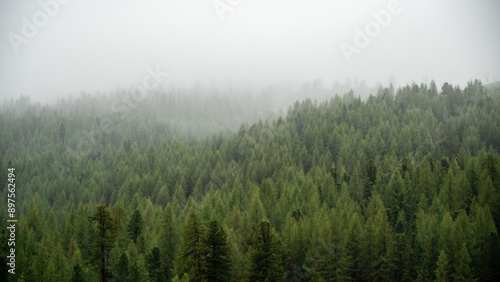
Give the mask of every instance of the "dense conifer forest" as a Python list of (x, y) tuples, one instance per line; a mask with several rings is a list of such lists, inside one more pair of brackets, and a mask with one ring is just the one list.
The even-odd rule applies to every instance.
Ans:
[[(262, 95), (253, 98), (177, 90), (172, 93), (156, 93), (137, 103), (113, 103), (130, 94), (119, 92), (107, 95), (82, 95), (48, 105), (32, 102), (26, 97), (4, 101), (0, 108), (0, 189), (5, 199), (15, 174), (16, 240), (16, 275), (8, 274), (9, 229), (1, 230), (0, 281), (496, 281), (500, 267), (500, 240), (498, 234), (500, 219), (500, 163), (500, 104), (480, 81), (474, 80), (462, 88), (448, 84), (413, 84), (395, 89), (392, 85), (379, 88), (364, 100), (354, 91), (338, 92), (308, 86), (301, 90), (305, 96), (322, 98), (297, 100), (285, 111), (275, 111), (275, 105), (266, 100), (276, 90), (266, 89)], [(7, 201), (1, 200), (0, 221), (7, 222)], [(9, 177), (9, 168), (15, 169)]]

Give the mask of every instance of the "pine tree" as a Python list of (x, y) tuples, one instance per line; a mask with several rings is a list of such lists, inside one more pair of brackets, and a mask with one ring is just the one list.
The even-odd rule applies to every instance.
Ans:
[(435, 271), (436, 278), (435, 281), (440, 282), (445, 282), (450, 280), (449, 271), (449, 261), (447, 256), (444, 250), (441, 250), (441, 251), (438, 258), (437, 264), (437, 268)]
[(110, 252), (114, 245), (115, 238), (114, 231), (114, 226), (113, 219), (108, 211), (104, 205), (100, 205), (96, 207), (96, 211), (90, 218), (91, 220), (97, 223), (97, 231), (95, 235), (95, 239), (94, 252), (91, 261), (95, 263), (99, 269), (100, 281), (106, 281), (111, 275), (108, 269), (108, 259)]
[(263, 220), (257, 225), (249, 252), (250, 266), (250, 272), (249, 277), (250, 281), (276, 281), (281, 280), (282, 273), (281, 248), (279, 240), (272, 230), (271, 223)]
[(130, 267), (130, 280), (133, 281), (140, 281), (140, 273), (138, 265), (135, 263), (133, 263)]
[(363, 279), (367, 281), (375, 281), (382, 280), (383, 268), (384, 261), (390, 234), (389, 232), (390, 228), (385, 208), (381, 197), (375, 193), (372, 198), (366, 210), (366, 217), (367, 219), (365, 236), (364, 236), (362, 244), (363, 256), (363, 266), (362, 270), (363, 274)]
[(346, 247), (350, 262), (351, 262), (350, 273), (351, 278), (357, 281), (359, 281), (361, 277), (361, 251), (362, 253), (361, 245), (362, 227), (360, 223), (358, 214), (354, 213), (351, 217), (347, 233), (347, 242)]
[(234, 281), (244, 281), (248, 277), (247, 272), (247, 265), (248, 261), (243, 250), (239, 246), (239, 241), (237, 235), (237, 233), (233, 228), (228, 231), (228, 245), (229, 253), (231, 264), (231, 275)]
[(84, 280), (81, 266), (78, 264), (76, 264), (73, 268), (73, 272), (71, 280), (73, 282), (84, 282)]
[(490, 174), (487, 169), (484, 169), (481, 175), (480, 182), (479, 181), (478, 203), (482, 206), (488, 205), (491, 209), (492, 208), (496, 207), (498, 194), (495, 190), (495, 186), (493, 180), (490, 176)]
[(191, 207), (187, 215), (182, 238), (183, 242), (180, 251), (180, 258), (178, 262), (179, 268), (179, 275), (184, 275), (185, 272), (189, 275), (189, 279), (193, 281), (205, 281), (207, 272), (206, 263), (207, 246), (206, 243), (206, 227), (200, 220), (196, 214), (193, 207)]
[(477, 203), (472, 204), (473, 227), (474, 239), (475, 243), (470, 253), (473, 261), (477, 276), (480, 278), (480, 281), (493, 281), (498, 275), (498, 270), (500, 267), (500, 242), (496, 227), (488, 206), (483, 208)]
[(160, 244), (160, 251), (163, 255), (162, 258), (163, 272), (167, 281), (172, 280), (174, 266), (175, 254), (177, 250), (177, 240), (178, 236), (177, 234), (175, 216), (172, 211), (172, 207), (169, 202), (165, 208), (163, 226), (161, 239)]
[(161, 260), (160, 251), (158, 247), (154, 247), (151, 251), (150, 254), (147, 255), (146, 260), (147, 267), (151, 281), (164, 281), (164, 274), (161, 265)]
[(135, 243), (136, 243), (138, 236), (141, 234), (143, 225), (143, 220), (141, 215), (139, 211), (136, 209), (133, 214), (131, 219), (128, 225), (128, 229), (129, 235), (134, 242)]
[(409, 260), (411, 252), (411, 249), (408, 247), (405, 230), (406, 226), (406, 221), (405, 214), (402, 209), (399, 214), (395, 229), (395, 234), (392, 235), (388, 247), (385, 264), (386, 268), (384, 269), (386, 273), (385, 274), (386, 280), (395, 281), (406, 281), (410, 280), (409, 273)]
[(375, 183), (377, 174), (377, 168), (374, 163), (373, 159), (369, 159), (366, 164), (365, 166), (365, 170), (364, 197), (365, 199), (369, 199), (372, 193), (372, 189)]
[(49, 249), (47, 246), (47, 241), (45, 237), (46, 236), (44, 236), (39, 244), (38, 251), (37, 255), (35, 257), (32, 265), (34, 278), (38, 279), (42, 278), (45, 274), (46, 271), (47, 273), (48, 265)]
[(179, 279), (179, 275), (176, 275), (172, 280), (172, 282), (188, 282), (190, 281), (189, 276), (186, 272), (181, 279), (180, 277)]
[(454, 278), (458, 281), (476, 281), (479, 280), (475, 278), (473, 269), (472, 269), (470, 265), (471, 263), (471, 258), (467, 249), (465, 242), (462, 245), (458, 258), (457, 264), (455, 268)]
[(115, 276), (116, 280), (121, 281), (131, 281), (130, 271), (129, 264), (129, 260), (126, 254), (122, 253), (115, 272)]
[(298, 281), (305, 280), (305, 271), (303, 267), (306, 257), (305, 249), (302, 241), (300, 235), (299, 225), (296, 219), (293, 217), (292, 212), (289, 212), (286, 219), (281, 231), (282, 239), (283, 260), (284, 272), (285, 272), (284, 279), (286, 281)]
[(64, 145), (65, 141), (66, 130), (64, 124), (64, 122), (61, 122), (59, 128), (59, 138), (60, 142)]
[(230, 281), (231, 277), (231, 265), (229, 257), (229, 252), (227, 240), (227, 235), (223, 228), (219, 226), (218, 221), (211, 221), (209, 225), (207, 244), (208, 249), (206, 262), (207, 264), (207, 277), (208, 281)]
[(67, 281), (68, 279), (71, 275), (71, 269), (69, 265), (68, 264), (66, 256), (64, 255), (64, 251), (60, 244), (56, 243), (54, 247), (52, 247), (51, 252), (51, 262), (53, 262), (56, 272), (54, 276), (55, 280), (62, 281)]
[(58, 278), (56, 277), (57, 273), (56, 267), (52, 261), (49, 261), (48, 266), (46, 270), (43, 274), (40, 280), (45, 281), (61, 281), (56, 279)]
[(416, 248), (419, 257), (418, 274), (422, 279), (427, 281), (431, 280), (434, 276), (433, 270), (439, 254), (437, 250), (438, 238), (438, 228), (439, 224), (435, 215), (425, 213), (421, 210), (418, 214), (416, 223), (417, 227), (415, 238), (416, 242)]
[[(313, 281), (342, 281), (350, 279), (349, 272), (351, 265), (350, 257), (346, 249), (345, 231), (344, 224), (335, 209), (328, 210), (325, 204), (321, 209), (311, 220), (315, 224), (311, 226), (311, 244), (306, 259), (307, 263), (304, 267)], [(348, 196), (345, 189), (343, 195)]]
[(386, 205), (389, 222), (394, 226), (397, 220), (398, 215), (400, 211), (403, 207), (403, 198), (404, 184), (400, 172), (398, 168), (394, 169), (389, 182), (383, 195), (384, 204)]

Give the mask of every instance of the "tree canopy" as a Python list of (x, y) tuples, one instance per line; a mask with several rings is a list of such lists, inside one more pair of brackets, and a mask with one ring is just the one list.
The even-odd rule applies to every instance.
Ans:
[[(285, 113), (270, 114), (263, 105), (263, 115), (258, 118), (259, 101), (240, 97), (201, 97), (199, 93), (154, 94), (142, 105), (126, 113), (116, 113), (105, 107), (114, 96), (85, 95), (51, 105), (32, 103), (25, 97), (4, 102), (0, 108), (0, 180), (3, 193), (7, 194), (8, 168), (15, 167), (17, 228), (16, 274), (6, 279), (32, 281), (260, 281), (378, 281), (383, 280), (496, 281), (500, 265), (500, 244), (498, 232), (500, 221), (500, 168), (499, 163), (500, 133), (500, 104), (494, 103), (480, 81), (471, 81), (464, 89), (446, 84), (438, 91), (435, 83), (381, 88), (363, 100), (351, 91), (340, 97), (327, 89), (306, 89), (322, 93), (320, 102), (306, 99), (293, 103)], [(0, 259), (5, 267), (8, 249), (3, 245)], [(7, 210), (7, 201), (1, 201), (0, 209)], [(263, 96), (269, 96), (277, 90), (268, 89)], [(7, 215), (4, 211), (0, 217), (6, 223)]]

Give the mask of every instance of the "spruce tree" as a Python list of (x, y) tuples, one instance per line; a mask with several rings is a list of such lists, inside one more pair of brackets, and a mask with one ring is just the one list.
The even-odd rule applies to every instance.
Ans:
[(273, 231), (270, 222), (263, 220), (257, 226), (252, 241), (252, 245), (249, 250), (250, 268), (249, 281), (277, 281), (282, 279), (282, 263), (280, 246), (280, 242), (277, 236)]
[(173, 213), (172, 207), (169, 202), (165, 208), (161, 243), (160, 241), (160, 251), (162, 254), (162, 262), (163, 272), (167, 281), (171, 280), (173, 275), (174, 262), (175, 258), (175, 254), (178, 246), (177, 241), (178, 235), (176, 231), (176, 227), (175, 216)]
[(207, 262), (207, 277), (208, 281), (230, 281), (231, 277), (231, 265), (229, 257), (229, 252), (227, 240), (227, 235), (223, 228), (219, 226), (218, 221), (211, 221), (209, 225), (207, 244), (208, 250), (206, 264)]
[(134, 242), (135, 244), (136, 242), (138, 237), (141, 233), (142, 232), (143, 220), (141, 215), (139, 211), (136, 209), (133, 214), (131, 219), (128, 225), (128, 229), (129, 235)]
[(154, 247), (151, 251), (146, 257), (146, 262), (149, 274), (151, 281), (164, 281), (164, 275), (163, 271), (161, 267), (161, 260), (160, 251), (158, 247)]
[(77, 264), (73, 267), (73, 271), (71, 281), (74, 282), (84, 282), (84, 280), (81, 266), (78, 264)]
[(441, 250), (437, 263), (437, 268), (435, 271), (436, 278), (435, 281), (438, 282), (444, 282), (449, 281), (450, 278), (449, 273), (449, 261), (447, 256), (444, 250)]
[(206, 256), (207, 252), (206, 239), (206, 227), (200, 220), (196, 214), (193, 207), (191, 207), (186, 218), (182, 239), (182, 245), (180, 251), (179, 268), (179, 275), (183, 276), (185, 272), (189, 275), (189, 279), (193, 281), (205, 281), (207, 272), (206, 263)]
[(114, 222), (109, 212), (104, 205), (100, 205), (96, 207), (96, 211), (90, 218), (91, 220), (97, 223), (97, 231), (95, 235), (95, 242), (93, 255), (91, 261), (95, 263), (99, 269), (100, 281), (106, 281), (111, 275), (108, 269), (108, 260), (110, 252), (114, 245), (115, 238), (114, 231)]
[(461, 249), (459, 254), (457, 264), (455, 268), (454, 278), (458, 281), (477, 281), (473, 272), (473, 270), (470, 266), (471, 262), (471, 258), (467, 249), (465, 241), (464, 243), (462, 243)]
[(361, 278), (361, 255), (362, 251), (361, 247), (362, 237), (362, 227), (359, 220), (358, 214), (356, 212), (351, 216), (347, 232), (347, 238), (346, 247), (348, 256), (351, 263), (350, 271), (349, 272), (351, 277), (358, 282)]
[(126, 254), (122, 253), (116, 270), (115, 273), (115, 278), (119, 281), (131, 281), (130, 271), (129, 264), (129, 260)]

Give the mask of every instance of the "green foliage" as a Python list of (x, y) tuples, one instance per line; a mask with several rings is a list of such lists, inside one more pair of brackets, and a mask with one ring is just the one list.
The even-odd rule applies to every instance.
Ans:
[(190, 281), (189, 276), (186, 272), (182, 277), (183, 278), (179, 278), (179, 275), (176, 275), (172, 280), (172, 282), (188, 282)]
[(208, 250), (206, 243), (206, 235), (207, 237), (206, 227), (200, 220), (195, 212), (193, 207), (191, 207), (186, 217), (183, 233), (179, 259), (178, 274), (182, 275), (182, 274), (187, 273), (192, 281), (203, 281), (206, 279), (207, 271), (206, 257)]
[(128, 225), (128, 229), (129, 235), (134, 242), (135, 244), (137, 240), (137, 237), (141, 234), (143, 225), (143, 220), (139, 210), (136, 209), (133, 214)]
[(208, 229), (207, 245), (208, 249), (206, 257), (207, 273), (207, 281), (230, 281), (231, 277), (231, 265), (229, 256), (229, 252), (227, 240), (227, 236), (225, 232), (222, 227), (220, 227), (217, 221), (210, 221)]
[(73, 268), (73, 270), (71, 280), (73, 282), (83, 282), (85, 281), (83, 275), (82, 269), (80, 265), (78, 264), (76, 264)]
[[(122, 281), (221, 280), (350, 281), (467, 280), (496, 281), (500, 267), (500, 240), (498, 234), (500, 219), (500, 168), (499, 163), (500, 105), (493, 102), (479, 81), (472, 81), (463, 89), (446, 84), (439, 88), (435, 83), (381, 88), (364, 100), (352, 91), (331, 97), (332, 89), (304, 87), (303, 94), (320, 96), (320, 100), (307, 99), (293, 103), (286, 112), (276, 116), (267, 111), (277, 106), (265, 99), (289, 90), (267, 89), (260, 98), (243, 98), (236, 95), (205, 95), (193, 88), (189, 95), (153, 93), (141, 106), (127, 112), (117, 113), (106, 107), (123, 94), (86, 95), (48, 105), (33, 104), (25, 97), (0, 104), (0, 183), (4, 193), (8, 182), (7, 167), (16, 167), (16, 214), (19, 220), (16, 258), (18, 277), (27, 281), (110, 280)], [(0, 210), (7, 210), (7, 201), (1, 201)], [(4, 260), (9, 249), (3, 247)]]
[(129, 264), (129, 260), (126, 254), (122, 253), (120, 257), (120, 259), (114, 274), (114, 278), (118, 281), (131, 281), (130, 269)]
[(455, 268), (454, 278), (459, 281), (477, 281), (474, 274), (473, 270), (470, 265), (471, 263), (471, 258), (468, 251), (465, 243), (463, 243), (460, 251), (456, 267)]
[(282, 273), (281, 247), (279, 238), (272, 229), (270, 221), (261, 221), (257, 226), (253, 236), (252, 243), (249, 252), (250, 267), (249, 272), (249, 281), (276, 281), (281, 279)]
[(175, 256), (178, 244), (177, 224), (176, 223), (175, 216), (173, 213), (172, 208), (169, 202), (165, 208), (164, 215), (162, 226), (162, 230), (160, 233), (160, 251), (163, 255), (162, 256), (162, 266), (166, 281), (173, 278)]
[(114, 232), (115, 224), (114, 226), (113, 219), (107, 209), (104, 205), (100, 205), (96, 207), (96, 212), (89, 218), (93, 221), (97, 223), (97, 231), (95, 235), (95, 242), (94, 251), (93, 255), (91, 259), (98, 269), (101, 281), (105, 281), (112, 276), (108, 268), (109, 264), (108, 260), (110, 252), (113, 247), (115, 239)]
[(164, 275), (163, 270), (161, 266), (161, 260), (160, 251), (158, 247), (154, 247), (151, 251), (150, 254), (147, 255), (146, 260), (147, 267), (151, 281), (164, 281), (165, 276)]
[(435, 281), (442, 282), (449, 281), (450, 279), (450, 267), (448, 258), (444, 250), (441, 250), (438, 259), (437, 264), (436, 262), (437, 267), (435, 271), (435, 275), (436, 277)]

